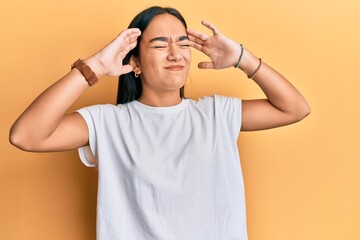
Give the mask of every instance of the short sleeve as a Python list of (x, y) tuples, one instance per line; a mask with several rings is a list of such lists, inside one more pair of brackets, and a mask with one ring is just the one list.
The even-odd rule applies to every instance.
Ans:
[[(84, 119), (87, 125), (89, 133), (89, 141), (90, 149), (92, 153), (95, 157), (97, 160), (97, 135), (96, 126), (95, 121), (96, 123), (96, 118), (99, 114), (99, 106), (94, 106), (88, 107), (77, 110), (77, 111)], [(86, 148), (88, 147), (82, 147), (78, 149), (79, 156), (84, 165), (88, 167), (96, 167), (96, 164), (95, 164), (88, 159), (86, 155)]]
[(219, 121), (223, 121), (224, 125), (228, 127), (230, 131), (233, 135), (234, 139), (237, 139), (241, 129), (242, 115), (242, 100), (238, 98), (215, 95), (214, 100), (215, 114)]

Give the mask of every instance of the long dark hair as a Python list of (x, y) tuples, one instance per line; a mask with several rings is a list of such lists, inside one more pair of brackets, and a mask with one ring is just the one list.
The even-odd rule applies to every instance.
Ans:
[[(142, 91), (142, 87), (140, 78), (135, 76), (134, 72), (131, 72), (127, 74), (120, 75), (119, 79), (117, 99), (117, 104), (121, 104), (125, 103), (130, 102), (139, 98)], [(131, 22), (127, 28), (139, 28), (142, 33), (143, 33), (150, 23), (154, 17), (160, 14), (170, 14), (174, 16), (181, 21), (185, 28), (187, 28), (187, 25), (183, 17), (180, 12), (175, 9), (169, 7), (165, 8), (157, 6), (153, 6), (144, 10), (137, 15), (135, 17)], [(141, 39), (141, 35), (137, 40), (137, 46), (128, 53), (123, 60), (123, 64), (125, 65), (129, 63), (131, 56), (138, 57), (139, 55), (139, 47)], [(180, 90), (180, 97), (183, 98), (184, 96), (184, 86)]]

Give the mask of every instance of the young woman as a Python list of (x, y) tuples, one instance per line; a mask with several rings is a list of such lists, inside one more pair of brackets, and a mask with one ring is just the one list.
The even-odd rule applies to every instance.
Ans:
[[(61, 151), (79, 148), (80, 157), (86, 166), (96, 167), (99, 173), (99, 181), (97, 219), (97, 239), (119, 239), (134, 240), (145, 239), (214, 240), (247, 239), (244, 190), (237, 146), (238, 132), (273, 128), (297, 122), (309, 114), (310, 109), (305, 99), (285, 78), (242, 46), (223, 35), (214, 25), (204, 21), (203, 25), (213, 31), (211, 36), (187, 28), (185, 21), (179, 12), (171, 8), (151, 7), (138, 14), (127, 29), (101, 50), (88, 58), (76, 61), (71, 71), (43, 92), (24, 112), (16, 121), (10, 130), (10, 142), (25, 151)], [(184, 98), (183, 87), (188, 76), (191, 59), (191, 46), (209, 56), (210, 61), (198, 63), (201, 69), (221, 69), (235, 66), (243, 71), (263, 90), (268, 99), (244, 100), (222, 96), (203, 97), (197, 101)], [(117, 105), (106, 104), (87, 107), (70, 114), (65, 114), (71, 105), (92, 85), (105, 76), (120, 76)]]

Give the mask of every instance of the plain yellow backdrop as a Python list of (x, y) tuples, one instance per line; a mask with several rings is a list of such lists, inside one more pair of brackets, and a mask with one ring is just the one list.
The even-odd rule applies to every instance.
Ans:
[[(306, 0), (300, 1), (278, 0), (246, 0), (200, 1), (142, 0), (127, 1), (119, 0), (86, 1), (54, 0), (0, 0), (0, 105), (0, 239), (12, 240), (29, 239), (65, 239), (70, 240), (95, 239), (97, 172), (82, 165), (75, 151), (56, 153), (29, 153), (20, 151), (8, 143), (8, 131), (13, 122), (38, 94), (69, 71), (70, 66), (76, 59), (89, 56), (114, 38), (130, 21), (141, 10), (152, 5), (172, 6), (180, 10), (187, 20), (189, 27), (208, 32), (199, 22), (204, 19), (214, 23), (224, 34), (241, 43), (287, 77), (303, 94), (311, 106), (312, 112), (310, 116), (298, 124), (271, 130), (240, 134), (239, 144), (246, 191), (247, 212), (249, 240), (302, 240), (306, 239), (347, 240), (360, 240), (360, 69), (360, 2), (356, 0)], [(264, 97), (258, 87), (238, 69), (217, 70), (197, 70), (197, 61), (206, 60), (205, 56), (193, 50), (193, 62), (186, 88), (187, 96), (196, 99), (201, 96), (217, 93), (246, 99)], [(116, 78), (104, 78), (100, 83), (86, 92), (71, 110), (97, 103), (114, 103), (117, 89)]]

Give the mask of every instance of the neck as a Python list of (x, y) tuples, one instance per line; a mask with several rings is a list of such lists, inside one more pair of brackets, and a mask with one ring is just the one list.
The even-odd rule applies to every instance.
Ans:
[(179, 90), (175, 90), (177, 91), (164, 92), (160, 94), (159, 93), (153, 94), (148, 93), (150, 92), (143, 92), (138, 100), (140, 102), (146, 105), (154, 107), (165, 107), (174, 106), (178, 104), (182, 101)]

